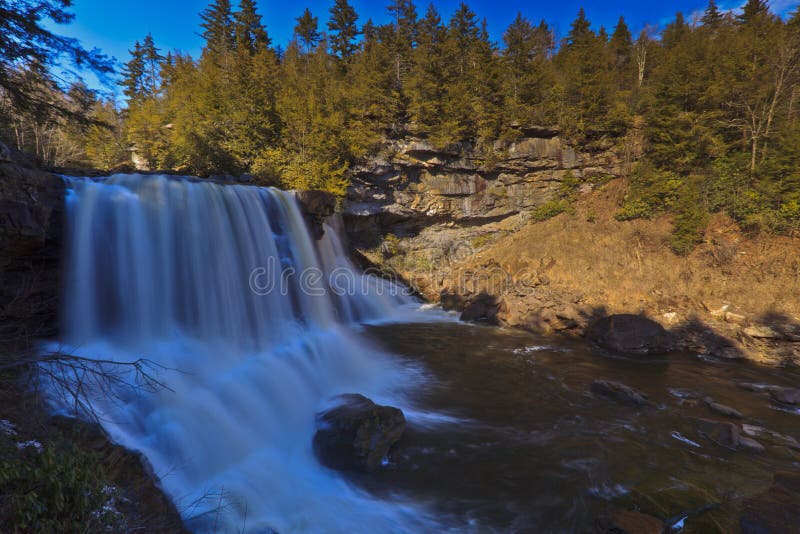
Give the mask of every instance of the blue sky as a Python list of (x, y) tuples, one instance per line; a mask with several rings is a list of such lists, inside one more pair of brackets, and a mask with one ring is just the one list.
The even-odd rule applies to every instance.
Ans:
[[(50, 25), (57, 33), (78, 38), (88, 48), (97, 47), (122, 62), (128, 59), (127, 50), (150, 31), (162, 51), (177, 49), (197, 56), (202, 46), (199, 14), (207, 5), (207, 0), (75, 0), (73, 10), (76, 15), (74, 22), (67, 26)], [(543, 18), (554, 27), (559, 37), (566, 33), (580, 7), (584, 7), (595, 29), (603, 25), (610, 30), (622, 14), (635, 34), (645, 25), (664, 26), (679, 10), (688, 16), (704, 9), (708, 0), (678, 0), (658, 2), (611, 0), (600, 2), (577, 0), (515, 2), (508, 0), (473, 0), (466, 3), (480, 16), (487, 18), (492, 39), (501, 43), (503, 31), (519, 12), (536, 22)], [(286, 44), (290, 39), (296, 19), (307, 5), (319, 19), (323, 30), (333, 0), (308, 0), (300, 3), (275, 0), (257, 0), (258, 9), (274, 44)], [(359, 25), (369, 18), (376, 22), (387, 22), (386, 1), (350, 0), (359, 15)], [(459, 0), (435, 0), (435, 4), (445, 21), (459, 4)], [(773, 0), (771, 4), (774, 10), (784, 15), (798, 5), (797, 0)], [(717, 0), (723, 8), (732, 9), (742, 4), (743, 0)], [(416, 0), (418, 11), (422, 16), (429, 2), (425, 0)], [(91, 85), (97, 84), (89, 79)]]

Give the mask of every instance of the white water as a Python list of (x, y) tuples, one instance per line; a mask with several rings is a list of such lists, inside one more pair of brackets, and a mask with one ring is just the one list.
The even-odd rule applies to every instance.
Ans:
[[(70, 180), (67, 204), (68, 226), (63, 327), (65, 346), (79, 355), (125, 362), (144, 357), (163, 367), (158, 376), (168, 387), (155, 393), (122, 389), (114, 401), (98, 393), (94, 405), (114, 440), (145, 453), (192, 529), (203, 531), (353, 532), (422, 531), (437, 529), (422, 507), (410, 503), (378, 501), (350, 486), (335, 473), (319, 466), (311, 450), (315, 413), (335, 394), (358, 391), (378, 401), (405, 407), (404, 393), (422, 380), (418, 372), (381, 353), (358, 336), (350, 324), (396, 316), (412, 302), (406, 297), (389, 295), (397, 286), (355, 273), (331, 227), (320, 242), (312, 241), (292, 194), (269, 189), (168, 178), (118, 175), (101, 181)], [(257, 278), (258, 292), (248, 283), (257, 268), (265, 269)], [(330, 291), (329, 281), (350, 291)], [(274, 289), (262, 291), (272, 281)]]

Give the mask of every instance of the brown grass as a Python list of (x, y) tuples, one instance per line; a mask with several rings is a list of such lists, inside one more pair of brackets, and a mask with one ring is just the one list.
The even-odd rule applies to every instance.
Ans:
[(559, 215), (547, 221), (528, 224), (517, 232), (501, 238), (462, 265), (465, 269), (474, 268), (493, 259), (509, 272), (546, 267), (550, 289), (579, 294), (587, 304), (603, 306), (611, 312), (660, 311), (702, 311), (706, 307), (713, 309), (729, 304), (731, 310), (750, 315), (780, 313), (800, 317), (800, 240), (786, 237), (766, 236), (747, 237), (727, 218), (720, 216), (713, 217), (703, 243), (687, 257), (678, 256), (665, 245), (672, 228), (669, 218), (620, 222), (612, 217), (620, 205), (625, 183), (617, 180), (592, 193), (583, 196), (578, 202), (573, 213)]

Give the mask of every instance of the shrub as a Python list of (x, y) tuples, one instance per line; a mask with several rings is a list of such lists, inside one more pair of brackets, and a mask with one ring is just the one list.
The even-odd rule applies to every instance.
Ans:
[(46, 443), (39, 452), (34, 446), (20, 448), (8, 439), (4, 439), (0, 447), (3, 459), (0, 464), (0, 529), (4, 532), (82, 532), (104, 530), (116, 531), (121, 528), (122, 516), (111, 506), (114, 496), (113, 491), (97, 468), (99, 460), (95, 454), (82, 450), (70, 442)]
[(569, 206), (568, 202), (562, 198), (558, 200), (551, 200), (539, 206), (530, 212), (531, 218), (534, 222), (541, 222), (547, 220), (568, 210)]

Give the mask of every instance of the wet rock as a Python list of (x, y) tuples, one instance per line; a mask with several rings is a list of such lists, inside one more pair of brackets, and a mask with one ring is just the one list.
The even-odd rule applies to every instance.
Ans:
[(773, 484), (766, 492), (743, 500), (739, 523), (743, 534), (756, 534), (792, 532), (796, 532), (800, 523), (800, 472), (794, 471), (782, 471), (774, 474)]
[(463, 310), (460, 316), (461, 321), (484, 321), (492, 323), (496, 322), (498, 312), (501, 306), (496, 297), (488, 294), (480, 294), (468, 301)]
[(9, 148), (4, 143), (0, 142), (0, 162), (12, 162), (11, 152)]
[(742, 382), (738, 382), (737, 385), (740, 388), (748, 391), (760, 393), (761, 392), (769, 392), (777, 390), (784, 389), (779, 386), (769, 384), (759, 383)]
[(793, 405), (800, 405), (800, 389), (788, 388), (778, 388), (776, 389), (771, 389), (769, 392), (773, 400), (782, 404)]
[(307, 221), (310, 230), (315, 239), (320, 239), (324, 232), (322, 224), (325, 220), (334, 213), (337, 204), (335, 196), (328, 192), (316, 190), (308, 190), (295, 192), (299, 206)]
[(661, 520), (655, 517), (633, 510), (615, 509), (607, 517), (600, 520), (596, 531), (600, 534), (662, 534), (666, 528), (666, 524)]
[(671, 350), (672, 344), (668, 333), (659, 323), (640, 315), (622, 314), (608, 316), (597, 321), (589, 328), (587, 335), (589, 339), (603, 348), (625, 355), (638, 356), (654, 354), (662, 354)]
[(749, 437), (761, 439), (775, 445), (788, 447), (795, 450), (800, 450), (800, 442), (793, 437), (782, 434), (766, 428), (755, 425), (742, 424), (742, 430), (745, 435)]
[(405, 419), (401, 410), (393, 407), (377, 405), (369, 399), (359, 394), (346, 394), (337, 398), (338, 405), (317, 415), (317, 431), (313, 439), (313, 446), (315, 453), (322, 464), (333, 469), (371, 472), (378, 468), (391, 447), (399, 440), (405, 429)]
[(710, 397), (706, 397), (702, 400), (706, 406), (713, 411), (725, 416), (739, 419), (743, 418), (742, 414), (737, 410), (733, 408), (716, 402)]
[(0, 340), (24, 344), (37, 338), (47, 337), (55, 334), (57, 322), (60, 276), (59, 260), (63, 231), (65, 185), (62, 178), (53, 174), (26, 168), (10, 163), (0, 163)]
[(652, 404), (642, 392), (618, 382), (597, 380), (591, 384), (591, 390), (593, 394), (621, 403), (640, 406), (649, 406)]
[(760, 443), (749, 437), (743, 435), (739, 427), (733, 423), (722, 421), (699, 418), (695, 418), (700, 433), (713, 442), (720, 446), (733, 450), (741, 449), (753, 452), (764, 452), (764, 447)]

